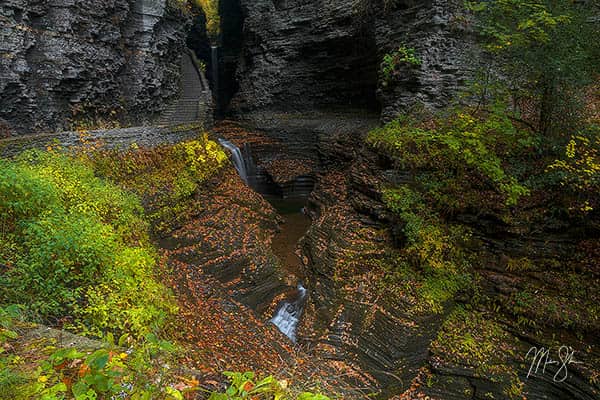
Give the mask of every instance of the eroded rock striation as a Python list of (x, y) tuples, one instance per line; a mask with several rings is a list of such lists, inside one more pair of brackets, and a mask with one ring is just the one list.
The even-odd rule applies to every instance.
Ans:
[(49, 1), (27, 0), (6, 0), (0, 6), (0, 119), (12, 135), (65, 129), (76, 126), (116, 120), (126, 124), (142, 124), (160, 112), (179, 91), (180, 60), (189, 23), (183, 12), (164, 0), (55, 0)]
[[(232, 111), (243, 112), (268, 109), (285, 110), (309, 110), (317, 108), (352, 107), (382, 110), (383, 119), (388, 119), (419, 103), (431, 109), (445, 106), (461, 88), (473, 67), (469, 61), (471, 37), (461, 2), (439, 1), (328, 0), (319, 2), (308, 0), (241, 0), (241, 8), (244, 14), (243, 46), (240, 53), (237, 75), (239, 90), (231, 102)], [(380, 64), (383, 56), (403, 45), (414, 48), (421, 61), (421, 65), (405, 68), (397, 82), (383, 87), (380, 72)]]

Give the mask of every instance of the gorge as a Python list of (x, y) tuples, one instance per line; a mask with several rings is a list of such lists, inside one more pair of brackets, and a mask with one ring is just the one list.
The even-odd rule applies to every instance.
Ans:
[[(494, 65), (475, 19), (477, 12), (458, 1), (368, 0), (222, 0), (215, 2), (168, 0), (5, 0), (0, 6), (0, 192), (0, 345), (0, 368), (20, 371), (16, 382), (0, 377), (0, 398), (46, 398), (51, 381), (62, 398), (77, 398), (77, 378), (99, 398), (321, 399), (597, 399), (600, 394), (600, 285), (599, 167), (597, 71), (586, 73), (585, 122), (577, 125), (578, 136), (542, 135), (535, 126), (544, 118), (531, 111), (535, 98), (515, 89), (495, 92)], [(112, 342), (105, 364), (94, 371), (95, 358), (48, 355), (52, 368), (33, 372), (31, 321)], [(14, 303), (23, 308), (24, 322), (14, 323), (21, 338), (3, 337), (5, 310)], [(64, 278), (65, 300), (53, 300), (52, 293), (64, 293), (39, 282), (55, 282), (64, 269), (83, 278)], [(89, 266), (116, 243), (132, 246), (94, 269)], [(76, 227), (74, 237), (111, 241), (94, 254), (86, 241), (66, 237), (69, 223)], [(254, 371), (262, 378), (272, 374), (277, 381), (262, 385), (259, 378), (223, 376), (224, 371)], [(46, 252), (31, 246), (58, 214), (62, 219), (39, 240), (56, 246)], [(82, 224), (94, 218), (113, 227), (88, 229), (68, 220), (79, 213)], [(532, 369), (531, 349), (548, 348), (544, 365)], [(151, 354), (147, 369), (126, 365), (138, 354)], [(181, 348), (175, 356), (163, 355), (162, 337)], [(123, 301), (93, 291), (126, 288)], [(110, 187), (70, 181), (69, 177), (109, 181)], [(27, 209), (63, 201), (66, 211)], [(520, 96), (499, 107), (494, 101), (512, 90)], [(113, 385), (104, 387), (93, 380), (106, 369)], [(26, 284), (32, 268), (55, 268)], [(164, 310), (149, 299), (131, 300), (132, 293), (161, 300)], [(137, 271), (150, 266), (154, 281)], [(101, 282), (102, 271), (121, 271)], [(64, 192), (52, 195), (46, 180)], [(146, 387), (150, 397), (131, 397)], [(141, 258), (139, 245), (154, 248)], [(142, 314), (120, 315), (130, 307)], [(46, 303), (64, 311), (48, 313)], [(41, 306), (27, 298), (48, 299)], [(108, 196), (123, 191), (123, 201)], [(594, 1), (564, 7), (588, 7)], [(131, 367), (134, 375), (118, 375)], [(164, 299), (155, 293), (164, 286)]]

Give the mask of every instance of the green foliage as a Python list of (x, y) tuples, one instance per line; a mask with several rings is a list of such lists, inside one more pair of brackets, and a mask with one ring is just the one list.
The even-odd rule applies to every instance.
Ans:
[(535, 135), (517, 128), (500, 108), (492, 113), (472, 113), (467, 110), (459, 110), (427, 118), (403, 117), (370, 132), (366, 140), (374, 148), (387, 154), (395, 163), (396, 168), (410, 173), (412, 180), (407, 184), (383, 189), (382, 198), (387, 207), (396, 215), (403, 235), (403, 242), (398, 257), (389, 261), (395, 279), (414, 281), (412, 292), (416, 299), (416, 311), (441, 312), (445, 303), (470, 285), (470, 257), (465, 250), (470, 240), (470, 233), (465, 227), (445, 222), (446, 218), (461, 212), (486, 209), (490, 212), (505, 212), (517, 204), (519, 198), (530, 192), (521, 181), (511, 160), (520, 158), (537, 147)]
[(600, 126), (594, 126), (586, 130), (572, 136), (565, 148), (563, 157), (554, 161), (549, 167), (550, 170), (560, 171), (561, 175), (561, 184), (566, 187), (575, 192), (578, 196), (573, 208), (585, 213), (587, 213), (598, 207), (598, 194), (600, 191)]
[(202, 209), (202, 204), (197, 204), (193, 198), (200, 185), (220, 170), (228, 160), (227, 156), (219, 145), (209, 139), (204, 135), (197, 139), (151, 149), (140, 149), (135, 146), (127, 151), (107, 150), (98, 150), (85, 154), (85, 160), (100, 175), (135, 193), (142, 199), (153, 228), (160, 233), (168, 230), (189, 218), (190, 214)]
[(501, 196), (507, 205), (514, 205), (522, 195), (528, 195), (528, 189), (518, 182), (517, 177), (507, 172), (504, 162), (511, 157), (535, 146), (535, 137), (525, 131), (517, 129), (506, 115), (501, 110), (485, 115), (472, 114), (466, 111), (457, 111), (447, 115), (441, 115), (423, 123), (408, 117), (396, 119), (383, 127), (370, 132), (366, 141), (376, 148), (384, 151), (396, 160), (400, 168), (410, 171), (418, 185), (422, 188), (429, 199), (444, 207), (454, 210), (481, 206), (481, 192), (489, 190), (494, 204)]
[(148, 224), (144, 220), (141, 204), (136, 197), (96, 177), (92, 169), (70, 156), (53, 152), (29, 151), (13, 161), (0, 160), (0, 204), (1, 242), (11, 243), (0, 247), (0, 263), (8, 265), (9, 269), (1, 278), (3, 286), (0, 296), (1, 302), (26, 304), (29, 312), (45, 320), (69, 316), (76, 328), (98, 335), (108, 331), (126, 331), (141, 335), (162, 324), (166, 316), (174, 311), (173, 301), (165, 288), (157, 282), (153, 275), (155, 256), (147, 235)]
[[(87, 400), (102, 398), (125, 398), (135, 400), (150, 399), (183, 400), (183, 394), (172, 386), (175, 378), (166, 363), (173, 361), (176, 349), (171, 343), (158, 339), (154, 334), (147, 334), (144, 341), (140, 342), (124, 353), (121, 347), (132, 341), (125, 335), (119, 339), (118, 346), (109, 334), (105, 347), (92, 351), (82, 351), (75, 348), (56, 348), (49, 346), (39, 349), (35, 359), (24, 360), (17, 354), (3, 355), (0, 359), (0, 365), (4, 367), (0, 375), (0, 395), (14, 394), (16, 399), (34, 399), (53, 400), (64, 399)], [(29, 347), (43, 346), (39, 340), (29, 343)], [(186, 390), (193, 389), (188, 386)]]
[(21, 312), (20, 307), (16, 305), (12, 305), (5, 307), (0, 307), (0, 354), (4, 353), (4, 349), (2, 346), (7, 340), (11, 339), (15, 339), (19, 335), (14, 331), (12, 330), (13, 326), (13, 320), (19, 317)]
[[(71, 383), (66, 391), (70, 391), (74, 399), (79, 400), (95, 399), (99, 397), (118, 396), (125, 398), (140, 399), (162, 398), (167, 399), (183, 399), (182, 393), (171, 387), (164, 380), (168, 371), (163, 365), (175, 350), (171, 343), (157, 339), (154, 335), (147, 335), (145, 341), (137, 346), (130, 353), (118, 352), (118, 349), (105, 348), (97, 350), (89, 354), (82, 353), (72, 348), (61, 349), (52, 354), (42, 366), (42, 371), (46, 387), (51, 386), (57, 382), (67, 382)], [(124, 343), (124, 337), (119, 342)], [(65, 363), (70, 366), (65, 368)]]
[(210, 39), (215, 43), (218, 38), (220, 31), (219, 0), (193, 0), (196, 4), (202, 8), (206, 17), (206, 28)]
[(589, 19), (600, 12), (592, 1), (576, 2), (569, 0), (494, 0), (469, 2), (470, 9), (474, 11), (478, 28), (484, 42), (484, 46), (493, 57), (495, 66), (500, 66), (504, 84), (510, 89), (514, 105), (526, 100), (533, 101), (537, 115), (524, 115), (535, 123), (539, 131), (545, 134), (556, 133), (579, 126), (583, 117), (583, 87), (593, 82), (594, 77), (600, 70), (600, 41), (589, 39), (600, 37), (600, 25)]
[(416, 311), (424, 311), (441, 312), (445, 303), (452, 298), (458, 291), (467, 287), (470, 282), (468, 271), (469, 264), (462, 248), (470, 236), (466, 229), (441, 223), (439, 216), (427, 206), (423, 199), (418, 193), (406, 186), (401, 187), (383, 190), (383, 200), (387, 207), (399, 217), (406, 243), (401, 250), (399, 259), (395, 260), (396, 268), (411, 267), (411, 272), (404, 271), (404, 276), (400, 276), (401, 281), (410, 276), (419, 278), (416, 285), (417, 304)]
[(402, 44), (397, 50), (384, 55), (381, 65), (381, 72), (384, 85), (389, 85), (402, 73), (403, 67), (410, 66), (417, 66), (421, 65), (421, 61), (418, 57), (414, 48), (409, 48)]
[(511, 338), (491, 316), (480, 312), (457, 307), (444, 322), (436, 338), (432, 343), (431, 350), (434, 355), (443, 359), (446, 363), (466, 367), (474, 371), (475, 376), (486, 376), (493, 382), (500, 383), (507, 398), (514, 399), (522, 398), (523, 383), (519, 380), (517, 371), (509, 365), (508, 359), (515, 357), (517, 352), (515, 344), (511, 342)]
[(236, 400), (247, 399), (284, 400), (294, 398), (298, 400), (330, 400), (326, 395), (304, 392), (296, 396), (292, 396), (286, 381), (280, 381), (271, 376), (256, 381), (254, 372), (224, 372), (224, 375), (228, 377), (230, 381), (230, 386), (226, 389), (225, 393), (212, 392), (208, 400)]

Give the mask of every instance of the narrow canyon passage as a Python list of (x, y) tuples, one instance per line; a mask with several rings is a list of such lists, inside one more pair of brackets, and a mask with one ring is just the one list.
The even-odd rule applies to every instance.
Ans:
[(304, 307), (307, 295), (307, 288), (304, 287), (305, 273), (299, 253), (299, 241), (307, 232), (311, 222), (305, 212), (307, 198), (301, 197), (280, 199), (271, 196), (266, 198), (284, 219), (280, 230), (273, 239), (272, 249), (278, 259), (284, 275), (284, 279), (289, 286), (296, 286), (297, 290), (279, 304), (271, 321), (283, 333), (294, 342), (296, 342), (296, 332)]
[[(356, 229), (362, 229), (357, 221), (346, 226), (341, 225), (323, 237), (320, 225), (313, 228), (314, 218), (320, 219), (319, 197), (333, 195), (329, 201), (334, 201), (330, 222), (346, 224), (342, 216), (338, 216), (334, 206), (348, 207), (344, 198), (338, 197), (344, 192), (343, 179), (329, 186), (326, 177), (335, 177), (348, 161), (343, 153), (339, 153), (341, 143), (351, 143), (365, 133), (369, 127), (377, 124), (377, 119), (362, 116), (326, 113), (307, 119), (301, 116), (287, 118), (264, 130), (245, 127), (243, 123), (227, 121), (218, 124), (214, 133), (222, 141), (226, 140), (232, 162), (247, 182), (269, 202), (283, 219), (279, 224), (279, 231), (273, 235), (270, 249), (277, 258), (275, 268), (280, 284), (276, 285), (267, 282), (245, 281), (249, 277), (242, 272), (237, 280), (231, 279), (234, 288), (248, 287), (249, 292), (263, 293), (263, 300), (257, 300), (258, 295), (247, 294), (241, 301), (256, 311), (263, 321), (274, 323), (290, 339), (290, 343), (298, 343), (317, 359), (328, 359), (327, 363), (342, 371), (350, 384), (369, 392), (377, 391), (380, 384), (387, 386), (398, 380), (393, 373), (387, 373), (383, 369), (393, 367), (394, 359), (369, 354), (385, 352), (390, 346), (381, 347), (379, 341), (390, 334), (388, 325), (376, 328), (376, 341), (366, 341), (364, 346), (355, 347), (354, 341), (362, 340), (359, 331), (353, 331), (352, 321), (361, 319), (365, 310), (354, 308), (359, 303), (349, 302), (338, 292), (333, 281), (321, 279), (321, 275), (338, 257), (337, 251), (354, 253), (356, 244), (344, 239)], [(316, 241), (326, 240), (333, 247), (319, 250), (324, 257), (329, 253), (333, 258), (325, 261), (307, 257), (306, 242), (312, 249)], [(322, 182), (316, 193), (313, 189), (316, 180)], [(283, 130), (293, 130), (296, 134), (277, 134)], [(271, 293), (265, 294), (264, 289), (270, 286)], [(336, 237), (345, 243), (341, 246), (336, 241)], [(329, 214), (329, 204), (322, 204)], [(312, 231), (311, 240), (304, 236)], [(338, 164), (338, 156), (346, 160)], [(311, 297), (317, 293), (318, 303)], [(254, 176), (248, 175), (248, 171), (254, 171)]]
[[(295, 335), (302, 321), (305, 304), (310, 298), (307, 271), (298, 251), (298, 243), (310, 227), (311, 221), (307, 214), (308, 197), (312, 190), (313, 178), (306, 173), (305, 165), (293, 160), (278, 158), (278, 163), (296, 164), (301, 177), (294, 183), (276, 184), (267, 170), (271, 170), (273, 162), (264, 164), (264, 158), (286, 155), (279, 151), (280, 145), (261, 132), (249, 131), (235, 123), (225, 122), (217, 126), (215, 134), (231, 143), (232, 166), (237, 165), (243, 176), (248, 171), (257, 170), (256, 176), (244, 176), (248, 182), (257, 182), (262, 195), (246, 184), (233, 168), (204, 190), (198, 202), (205, 205), (199, 215), (161, 241), (163, 253), (174, 273), (170, 285), (182, 301), (180, 314), (181, 340), (193, 346), (187, 357), (191, 365), (208, 369), (201, 372), (217, 379), (221, 370), (258, 370), (296, 379), (318, 379), (326, 387), (344, 392), (354, 398), (361, 397), (361, 390), (373, 392), (373, 382), (356, 366), (350, 365), (340, 368), (336, 361), (322, 359), (309, 351), (304, 333), (302, 337)], [(235, 155), (249, 154), (249, 147), (240, 142), (241, 137), (252, 144), (251, 152), (258, 155), (256, 167), (248, 160), (235, 160)], [(340, 373), (350, 379), (340, 378)]]
[[(278, 232), (273, 236), (271, 250), (277, 258), (277, 265), (280, 278), (289, 288), (283, 293), (279, 293), (276, 297), (281, 298), (275, 308), (274, 313), (270, 321), (286, 336), (296, 344), (296, 330), (302, 314), (307, 295), (307, 290), (304, 286), (305, 272), (299, 253), (299, 241), (307, 231), (311, 223), (309, 218), (306, 214), (306, 208), (308, 197), (312, 189), (312, 180), (307, 177), (294, 177), (294, 181), (281, 185), (277, 184), (260, 163), (258, 167), (250, 143), (243, 143), (242, 149), (226, 139), (219, 138), (219, 142), (228, 150), (231, 160), (241, 179), (252, 189), (263, 196), (277, 212), (281, 218)], [(286, 156), (280, 153), (270, 155), (277, 157)]]

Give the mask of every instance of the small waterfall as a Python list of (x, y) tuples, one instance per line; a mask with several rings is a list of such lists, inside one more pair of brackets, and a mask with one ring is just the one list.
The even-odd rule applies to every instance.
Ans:
[(213, 96), (215, 105), (218, 111), (219, 105), (218, 107), (219, 79), (219, 67), (218, 50), (218, 46), (211, 46), (211, 60), (212, 72), (211, 70), (213, 87), (212, 89), (213, 91)]
[(294, 343), (296, 343), (296, 329), (303, 311), (306, 294), (306, 290), (300, 283), (298, 286), (298, 295), (295, 300), (283, 302), (271, 320), (271, 321), (276, 327)]
[(238, 173), (244, 182), (248, 184), (248, 175), (247, 171), (246, 162), (239, 147), (231, 142), (221, 138), (217, 139), (221, 145), (226, 148), (230, 152), (232, 157), (232, 161)]

